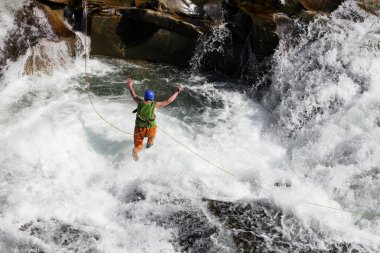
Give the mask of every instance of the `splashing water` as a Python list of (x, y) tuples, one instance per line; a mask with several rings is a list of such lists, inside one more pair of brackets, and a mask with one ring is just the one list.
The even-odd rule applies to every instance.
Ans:
[[(247, 181), (253, 180), (266, 188), (260, 190), (210, 167), (159, 131), (153, 148), (143, 151), (140, 163), (135, 163), (130, 156), (133, 140), (109, 127), (93, 112), (85, 91), (84, 60), (78, 51), (78, 58), (72, 59), (61, 42), (42, 43), (44, 50), (34, 54), (48, 56), (53, 67), (51, 71), (24, 75), (24, 67), (32, 51), (31, 47), (16, 62), (9, 62), (0, 86), (0, 252), (235, 252), (244, 250), (247, 244), (263, 252), (326, 252), (379, 252), (380, 225), (378, 216), (365, 216), (339, 212), (305, 204), (306, 201), (355, 210), (379, 211), (379, 168), (377, 75), (377, 39), (378, 19), (360, 10), (349, 1), (329, 18), (319, 17), (300, 38), (299, 43), (286, 48), (281, 45), (275, 55), (272, 77), (273, 85), (265, 100), (265, 108), (251, 100), (232, 83), (210, 81), (205, 77), (167, 66), (152, 64), (135, 65), (121, 60), (93, 58), (88, 61), (88, 73), (95, 105), (102, 115), (117, 126), (132, 130), (135, 115), (131, 113), (135, 107), (127, 92), (124, 80), (129, 76), (133, 77), (137, 93), (141, 95), (148, 86), (156, 91), (157, 100), (165, 99), (181, 83), (186, 83), (186, 90), (173, 105), (157, 112), (157, 124), (194, 150)], [(7, 35), (12, 28), (9, 23), (0, 23), (0, 34)], [(229, 37), (221, 32), (221, 38)], [(62, 64), (61, 58), (69, 58)]]
[(200, 70), (205, 67), (210, 63), (210, 58), (223, 60), (227, 50), (231, 45), (231, 31), (227, 28), (225, 23), (218, 25), (214, 26), (210, 31), (201, 36), (198, 40), (196, 49), (195, 53), (190, 62), (191, 68), (194, 70)]

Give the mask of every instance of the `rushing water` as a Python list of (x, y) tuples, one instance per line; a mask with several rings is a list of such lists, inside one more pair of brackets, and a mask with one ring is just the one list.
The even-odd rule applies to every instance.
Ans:
[[(90, 91), (95, 107), (109, 121), (128, 132), (133, 132), (135, 107), (124, 82), (129, 76), (134, 80), (136, 91), (141, 96), (147, 87), (155, 89), (157, 100), (165, 99), (182, 83), (186, 88), (173, 104), (157, 112), (157, 124), (180, 142), (236, 176), (232, 176), (212, 166), (185, 149), (159, 129), (153, 148), (142, 152), (140, 161), (136, 164), (131, 157), (133, 138), (110, 127), (95, 114), (88, 97), (84, 73), (85, 60), (81, 57), (71, 59), (63, 43), (42, 43), (43, 52), (61, 52), (47, 55), (53, 64), (44, 72), (24, 76), (24, 66), (32, 48), (15, 62), (8, 62), (0, 86), (0, 252), (234, 252), (245, 248), (236, 245), (236, 236), (246, 240), (253, 235), (258, 239), (250, 243), (262, 251), (286, 252), (329, 251), (376, 252), (380, 251), (379, 142), (379, 63), (378, 33), (380, 26), (378, 19), (348, 2), (330, 18), (320, 18), (300, 34), (298, 42), (282, 43), (274, 57), (272, 80), (273, 84), (262, 105), (252, 100), (244, 88), (237, 84), (159, 64), (134, 64), (120, 60), (95, 57), (88, 61)], [(12, 28), (14, 11), (21, 6), (21, 2), (5, 1), (0, 4), (0, 46)], [(354, 214), (316, 206), (306, 202), (342, 209), (362, 211), (367, 214)], [(208, 199), (225, 201), (231, 204), (209, 204)]]

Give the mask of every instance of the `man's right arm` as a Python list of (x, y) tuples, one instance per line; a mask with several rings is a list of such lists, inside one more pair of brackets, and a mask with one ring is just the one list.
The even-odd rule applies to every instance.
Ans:
[(138, 102), (142, 101), (136, 94), (133, 88), (133, 84), (130, 78), (129, 78), (127, 82), (128, 88), (129, 86), (129, 91), (133, 99), (136, 103), (140, 103)]

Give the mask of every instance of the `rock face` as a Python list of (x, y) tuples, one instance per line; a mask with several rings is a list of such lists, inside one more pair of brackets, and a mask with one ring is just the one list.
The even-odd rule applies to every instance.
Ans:
[[(313, 231), (312, 227), (306, 229), (300, 221), (288, 214), (283, 213), (280, 209), (271, 203), (263, 200), (250, 203), (235, 203), (212, 200), (207, 200), (210, 212), (220, 220), (224, 225), (226, 230), (230, 230), (232, 236), (237, 248), (236, 252), (308, 252), (312, 253), (331, 252), (343, 253), (346, 252), (367, 252), (362, 245), (343, 242), (338, 242), (332, 241), (317, 231)], [(322, 248), (319, 242), (321, 241), (325, 242)]]
[[(227, 1), (213, 0), (88, 0), (89, 13), (88, 20), (88, 32), (92, 40), (91, 54), (123, 58), (165, 62), (181, 66), (191, 65), (202, 71), (215, 71), (234, 76), (240, 76), (246, 73), (258, 74), (265, 70), (279, 42), (279, 36), (286, 36), (289, 20), (294, 17), (307, 23), (320, 13), (326, 13), (334, 11), (344, 0), (286, 0), (283, 5), (280, 0), (231, 0)], [(75, 29), (84, 32), (83, 0), (39, 0), (44, 3), (51, 2), (55, 6), (54, 13), (62, 13), (64, 4), (65, 16)], [(378, 13), (379, 5), (377, 0), (358, 0), (359, 6), (374, 14)], [(60, 24), (55, 22), (56, 18), (49, 19), (56, 34), (62, 34), (68, 42), (70, 36)], [(256, 65), (246, 69), (247, 65)], [(56, 4), (61, 5), (60, 11)]]
[(380, 9), (380, 2), (377, 0), (359, 0), (358, 2), (358, 6), (359, 6), (365, 10), (375, 15), (379, 15)]
[[(70, 51), (67, 44), (65, 41), (57, 42), (50, 41), (45, 39), (40, 39), (37, 44), (29, 48), (28, 56), (25, 62), (24, 67), (24, 74), (30, 75), (38, 73), (47, 72), (54, 68), (57, 66), (62, 66), (66, 64), (71, 58)], [(54, 51), (54, 54), (50, 53)]]
[(50, 243), (67, 252), (99, 252), (94, 245), (97, 245), (101, 237), (96, 231), (92, 232), (85, 231), (75, 227), (74, 226), (55, 219), (45, 220), (40, 219), (35, 221), (31, 221), (23, 225), (19, 229), (20, 232), (36, 239), (36, 244), (33, 248), (36, 250), (27, 252), (40, 252), (38, 253), (50, 252), (44, 248), (43, 243), (38, 243), (41, 241)]
[(189, 15), (196, 15), (200, 14), (198, 6), (191, 1), (189, 0), (159, 0), (158, 9), (165, 12), (175, 13)]
[(95, 14), (91, 16), (91, 38), (92, 44), (91, 53), (95, 55), (104, 55), (122, 58), (166, 62), (181, 66), (186, 66), (191, 58), (196, 42), (197, 37), (202, 33), (202, 27), (194, 25), (189, 21), (167, 14), (152, 10), (138, 9), (122, 9), (121, 15), (107, 14)]
[[(0, 53), (0, 66), (4, 66), (9, 61), (16, 61), (20, 56), (25, 54), (29, 48), (32, 48), (38, 44), (42, 40), (54, 42), (64, 42), (69, 48), (72, 53), (74, 52), (75, 48), (76, 36), (74, 32), (70, 31), (53, 11), (47, 6), (38, 3), (33, 1), (15, 14), (15, 28), (9, 34), (4, 43), (5, 46)], [(40, 16), (45, 16), (47, 22), (41, 20)], [(33, 63), (35, 61), (27, 59), (27, 64)], [(25, 66), (25, 70), (34, 68), (32, 67)], [(40, 64), (40, 66), (47, 66), (50, 64)]]
[(47, 18), (53, 32), (60, 40), (65, 40), (69, 43), (70, 47), (74, 48), (75, 40), (76, 42), (76, 37), (75, 33), (68, 28), (63, 22), (59, 16), (51, 9), (47, 6), (45, 5), (41, 5), (40, 7), (44, 12)]
[[(90, 8), (101, 8), (99, 9), (105, 8), (112, 9), (112, 8), (116, 9), (130, 7), (133, 5), (134, 1), (132, 0), (88, 0), (87, 3)], [(81, 1), (77, 1), (76, 5), (81, 5)]]
[(121, 17), (117, 15), (92, 15), (91, 38), (91, 53), (97, 55), (103, 55), (120, 58), (124, 58), (124, 52), (122, 48), (123, 41), (121, 39), (116, 33), (117, 28), (119, 24)]
[(330, 12), (336, 9), (343, 1), (344, 0), (300, 0), (300, 2), (307, 10), (316, 11)]

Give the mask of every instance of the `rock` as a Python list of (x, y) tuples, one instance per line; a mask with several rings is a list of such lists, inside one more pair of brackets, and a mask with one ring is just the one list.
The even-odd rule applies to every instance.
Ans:
[(45, 5), (41, 5), (42, 10), (43, 10), (54, 33), (59, 39), (66, 39), (69, 43), (73, 44), (74, 43), (75, 45), (76, 38), (76, 34), (72, 31), (65, 25), (63, 21), (63, 17), (58, 16), (56, 12), (52, 11), (49, 7)]
[(198, 6), (195, 4), (190, 0), (159, 0), (159, 4), (158, 6), (159, 10), (166, 12), (173, 13), (183, 14), (188, 15), (195, 15), (199, 14)]
[(37, 44), (29, 49), (30, 51), (29, 55), (25, 62), (24, 67), (24, 74), (31, 75), (36, 73), (47, 72), (52, 70), (58, 66), (62, 66), (68, 62), (71, 57), (69, 48), (67, 44), (63, 41), (59, 42), (55, 42), (49, 41), (45, 39), (40, 39)]
[[(50, 8), (35, 1), (31, 1), (30, 4), (25, 6), (15, 14), (15, 28), (9, 32), (4, 44), (5, 46), (0, 52), (0, 63), (3, 67), (9, 61), (16, 61), (20, 56), (25, 54), (29, 48), (37, 45), (42, 39), (53, 42), (65, 41), (69, 47), (71, 53), (74, 53), (76, 39), (76, 35), (66, 27), (62, 21)], [(42, 20), (40, 16), (45, 16), (47, 21)]]
[(281, 5), (280, 1), (274, 0), (252, 0), (248, 1), (242, 0), (236, 0), (235, 5), (245, 13), (251, 16), (252, 20), (255, 24), (259, 26), (263, 29), (267, 31), (274, 31), (276, 26), (274, 22), (274, 15), (278, 13), (283, 13), (290, 16), (300, 11), (302, 6), (300, 5), (298, 0), (292, 0), (286, 1), (286, 5)]
[(44, 1), (46, 2), (54, 4), (70, 5), (70, 0), (46, 0), (48, 1)]
[[(82, 4), (82, 0), (38, 0), (40, 3), (45, 4), (51, 6), (78, 6)], [(87, 0), (89, 1), (91, 0)]]
[(196, 40), (187, 36), (182, 35), (168, 30), (163, 29), (159, 29), (147, 40), (135, 46), (126, 48), (125, 51), (125, 57), (128, 59), (141, 59), (151, 61), (157, 61), (170, 63), (179, 66), (188, 66), (189, 61), (193, 54), (195, 48)]
[(23, 225), (19, 228), (20, 232), (26, 236), (32, 238), (38, 242), (38, 240), (42, 241), (45, 244), (54, 246), (60, 249), (61, 252), (95, 252), (93, 253), (101, 252), (96, 249), (96, 247), (99, 244), (100, 236), (93, 228), (82, 225), (82, 229), (55, 219), (45, 220), (40, 219), (38, 220), (29, 222)]
[[(268, 200), (262, 200), (249, 203), (227, 202), (212, 200), (204, 200), (207, 202), (208, 210), (225, 226), (224, 230), (229, 230), (237, 248), (236, 252), (308, 252), (312, 253), (329, 252), (368, 252), (362, 245), (355, 243), (340, 241), (334, 241), (329, 238), (318, 231), (319, 227), (315, 231), (313, 226), (306, 225), (296, 217), (290, 214), (285, 213)], [(324, 245), (319, 245), (322, 240)]]
[(151, 2), (153, 1), (149, 0), (135, 0), (135, 6), (138, 7), (143, 7), (148, 5), (152, 5)]
[(121, 11), (125, 15), (130, 19), (148, 23), (167, 30), (191, 37), (196, 38), (203, 33), (203, 32), (209, 25), (208, 23), (201, 20), (180, 17), (166, 13), (161, 12), (152, 10), (144, 9), (129, 8)]
[(329, 12), (333, 11), (345, 0), (299, 0), (302, 5), (303, 6), (308, 10), (314, 11), (318, 11)]
[(321, 12), (312, 11), (304, 10), (306, 11), (302, 11), (299, 15), (300, 20), (307, 23), (311, 22), (316, 16), (322, 14)]
[(121, 17), (117, 15), (104, 15), (96, 14), (91, 17), (91, 54), (96, 55), (101, 55), (122, 58), (124, 57), (124, 53), (123, 48), (124, 48), (124, 44), (120, 37), (116, 33), (116, 31), (121, 19)]
[(380, 7), (380, 2), (377, 0), (358, 0), (358, 6), (367, 11), (375, 15), (379, 15)]
[[(92, 25), (91, 38), (91, 54), (96, 55), (102, 55), (134, 60), (142, 60), (166, 62), (181, 66), (186, 66), (192, 55), (196, 41), (196, 37), (185, 35), (156, 26), (154, 22), (146, 22), (145, 17), (139, 18), (123, 11), (124, 13), (122, 17), (115, 15), (93, 15), (91, 21)], [(173, 27), (164, 22), (162, 26)], [(194, 36), (195, 31), (189, 33)], [(178, 30), (178, 27), (172, 30)], [(189, 32), (181, 32), (186, 34)]]
[(87, 3), (89, 8), (93, 8), (110, 9), (117, 9), (131, 7), (134, 2), (134, 0), (88, 0)]

